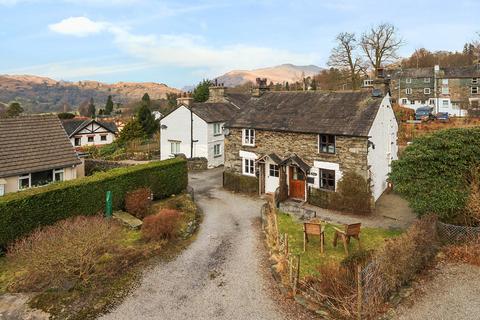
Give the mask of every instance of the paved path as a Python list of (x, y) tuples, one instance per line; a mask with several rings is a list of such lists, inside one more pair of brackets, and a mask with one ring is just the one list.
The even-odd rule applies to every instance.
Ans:
[(411, 307), (403, 305), (399, 307), (393, 319), (404, 320), (429, 319), (436, 320), (463, 320), (480, 319), (480, 268), (475, 266), (463, 264), (451, 264), (441, 265), (441, 268), (431, 281), (427, 282), (422, 290), (425, 294), (413, 297), (414, 303)]
[(111, 313), (103, 317), (103, 319), (284, 319), (270, 297), (260, 269), (260, 254), (257, 250), (257, 236), (251, 221), (259, 215), (262, 202), (259, 200), (232, 194), (221, 189), (221, 169), (215, 169), (190, 175), (190, 184), (195, 190), (196, 201), (203, 210), (205, 215), (198, 237), (195, 242), (173, 261), (156, 266), (150, 271), (146, 272), (140, 285), (126, 300)]

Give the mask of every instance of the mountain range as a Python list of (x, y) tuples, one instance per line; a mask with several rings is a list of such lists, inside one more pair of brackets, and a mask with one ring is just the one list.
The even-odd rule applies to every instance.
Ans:
[(278, 66), (249, 70), (234, 70), (227, 73), (216, 78), (218, 82), (223, 84), (228, 87), (232, 87), (250, 82), (256, 83), (256, 78), (267, 78), (268, 82), (279, 83), (288, 82), (293, 83), (302, 79), (302, 75), (306, 77), (313, 76), (319, 73), (323, 69), (315, 65), (299, 66), (291, 64), (283, 64)]

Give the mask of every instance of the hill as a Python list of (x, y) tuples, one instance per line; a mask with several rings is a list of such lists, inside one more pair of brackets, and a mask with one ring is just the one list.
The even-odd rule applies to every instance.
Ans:
[(48, 78), (29, 75), (0, 75), (0, 102), (7, 103), (15, 100), (21, 103), (25, 110), (30, 113), (49, 112), (54, 112), (66, 110), (74, 110), (83, 102), (93, 97), (97, 107), (102, 107), (105, 105), (108, 95), (112, 95), (114, 102), (123, 104), (138, 100), (147, 92), (152, 99), (165, 99), (167, 93), (180, 93), (178, 89), (168, 87), (167, 85), (160, 83), (147, 82), (143, 83), (131, 82), (121, 82), (113, 84), (109, 84), (96, 81), (82, 81), (74, 82), (58, 81)]
[(267, 78), (268, 82), (279, 83), (288, 82), (292, 83), (301, 80), (303, 72), (305, 77), (312, 76), (318, 73), (323, 69), (315, 65), (299, 66), (288, 64), (284, 64), (278, 66), (258, 69), (250, 70), (234, 70), (216, 78), (220, 83), (224, 83), (225, 86), (232, 87), (244, 84), (250, 81), (255, 83), (256, 78)]

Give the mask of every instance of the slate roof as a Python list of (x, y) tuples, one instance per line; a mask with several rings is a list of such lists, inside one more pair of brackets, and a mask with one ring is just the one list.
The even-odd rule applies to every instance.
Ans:
[(227, 93), (225, 96), (226, 102), (212, 102), (194, 103), (192, 109), (195, 114), (208, 123), (220, 122), (224, 122), (229, 120), (233, 118), (246, 104), (250, 100), (251, 96), (250, 94), (234, 93)]
[(373, 98), (370, 92), (333, 92), (327, 93), (298, 91), (300, 92), (266, 92), (259, 98), (252, 98), (245, 106), (243, 111), (225, 125), (226, 127), (235, 128), (250, 128), (264, 130), (293, 132), (316, 133), (367, 137), (383, 98)]
[(391, 77), (394, 79), (403, 78), (430, 78), (434, 77), (434, 68), (432, 67), (426, 67), (424, 68), (415, 68), (401, 69), (393, 70), (392, 72), (388, 72), (386, 73), (391, 73)]
[(447, 78), (471, 78), (480, 77), (480, 65), (472, 65), (474, 66), (456, 67), (448, 67), (442, 68), (444, 72), (444, 77)]
[[(440, 71), (437, 78), (471, 78), (480, 77), (480, 65), (471, 65), (473, 66), (449, 67), (440, 67)], [(404, 78), (419, 78), (434, 77), (434, 67), (427, 67), (423, 68), (414, 68), (402, 69), (393, 70), (390, 72), (393, 79)]]
[(65, 130), (68, 136), (71, 137), (76, 133), (81, 130), (89, 124), (93, 122), (95, 122), (109, 131), (113, 133), (118, 133), (118, 129), (115, 123), (114, 122), (106, 121), (99, 121), (92, 119), (69, 119), (65, 120), (62, 120), (62, 123)]
[(0, 119), (0, 178), (41, 171), (72, 166), (77, 165), (81, 163), (76, 154), (60, 121), (56, 115), (33, 115), (4, 119)]

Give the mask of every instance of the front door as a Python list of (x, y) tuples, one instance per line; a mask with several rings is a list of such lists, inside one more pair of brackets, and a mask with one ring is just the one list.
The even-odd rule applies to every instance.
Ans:
[(292, 198), (304, 200), (305, 198), (305, 192), (306, 178), (304, 172), (298, 167), (294, 166), (290, 166), (289, 169), (289, 196)]

